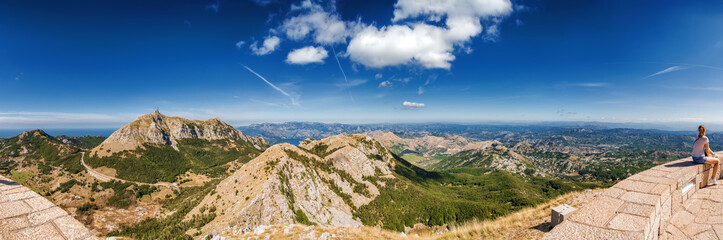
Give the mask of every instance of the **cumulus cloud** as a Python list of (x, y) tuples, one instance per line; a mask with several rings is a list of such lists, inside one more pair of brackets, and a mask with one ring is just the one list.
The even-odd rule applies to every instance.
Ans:
[(394, 16), (393, 21), (395, 21), (422, 16), (426, 16), (431, 21), (438, 21), (446, 15), (448, 18), (469, 17), (474, 17), (478, 18), (499, 16), (509, 14), (512, 10), (512, 3), (508, 0), (419, 0), (399, 0), (395, 5)]
[(307, 46), (307, 47), (296, 49), (290, 52), (287, 57), (286, 62), (290, 64), (297, 64), (302, 65), (312, 63), (323, 63), (325, 58), (328, 57), (328, 52), (322, 47), (317, 47)]
[(483, 40), (494, 40), (499, 34), (499, 23), (514, 11), (514, 7), (510, 0), (400, 0), (394, 5), (392, 24), (379, 26), (362, 23), (360, 18), (350, 21), (342, 19), (335, 9), (333, 2), (325, 7), (317, 1), (305, 0), (298, 4), (292, 4), (287, 18), (275, 29), (270, 30), (282, 34), (288, 39), (298, 41), (308, 41), (327, 46), (348, 42), (347, 49), (342, 55), (359, 64), (370, 68), (377, 68), (413, 64), (429, 69), (450, 69), (456, 53), (461, 52), (469, 54), (473, 49), (467, 45), (472, 38), (482, 35)]
[(254, 40), (254, 43), (250, 45), (250, 48), (254, 54), (259, 55), (265, 55), (270, 53), (276, 50), (280, 43), (281, 39), (278, 37), (274, 36), (270, 36), (270, 37), (265, 38), (261, 47), (258, 47), (258, 42)]
[(351, 36), (357, 24), (356, 22), (347, 22), (342, 20), (338, 14), (328, 11), (319, 5), (311, 2), (310, 0), (306, 0), (299, 5), (292, 5), (292, 11), (299, 11), (303, 13), (285, 20), (280, 27), (281, 31), (285, 33), (288, 38), (294, 40), (303, 40), (310, 35), (314, 42), (323, 44), (342, 43), (346, 42), (346, 39)]
[(499, 18), (509, 15), (512, 11), (512, 3), (508, 0), (451, 0), (447, 1), (431, 0), (399, 0), (395, 6), (393, 22), (422, 17), (426, 17), (427, 21), (438, 22), (446, 16), (445, 27), (420, 22), (404, 25), (397, 24), (378, 28), (374, 26), (367, 26), (353, 36), (349, 43), (347, 51), (351, 59), (368, 67), (377, 68), (415, 63), (427, 68), (436, 68), (449, 69), (454, 58), (453, 52), (456, 46), (461, 47), (473, 37), (483, 33), (482, 19), (487, 24), (486, 36), (493, 37), (498, 35)]
[(379, 88), (383, 88), (392, 87), (392, 83), (389, 81), (385, 81), (381, 82), (378, 86)]
[(375, 79), (380, 79), (384, 76), (380, 73), (377, 73), (375, 76)]
[(426, 105), (423, 103), (418, 103), (414, 102), (404, 101), (402, 104), (402, 105), (404, 108), (409, 110), (414, 109), (424, 108)]
[(243, 41), (239, 41), (235, 43), (235, 45), (237, 49), (241, 49), (241, 48), (246, 42), (242, 40)]

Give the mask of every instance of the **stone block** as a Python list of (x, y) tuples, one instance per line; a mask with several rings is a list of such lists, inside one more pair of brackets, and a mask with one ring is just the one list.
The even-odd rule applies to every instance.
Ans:
[(712, 230), (708, 230), (703, 232), (702, 232), (692, 237), (691, 239), (696, 240), (700, 239), (701, 240), (718, 239), (718, 238), (714, 231)]
[(36, 196), (36, 197), (23, 200), (32, 208), (33, 208), (33, 211), (38, 211), (50, 208), (51, 207), (55, 206), (54, 204), (43, 197), (39, 196)]
[(26, 217), (22, 216), (21, 216), (9, 218), (4, 219), (0, 219), (0, 233), (6, 233), (20, 229), (25, 228), (30, 226), (30, 224)]
[(647, 176), (658, 177), (671, 177), (671, 172), (656, 170), (658, 169), (651, 169), (638, 173), (639, 174)]
[(59, 217), (66, 215), (69, 215), (64, 210), (58, 207), (53, 207), (51, 208), (29, 214), (27, 216), (30, 221), (33, 225), (39, 225)]
[(681, 189), (676, 189), (671, 192), (671, 208), (672, 212), (676, 212), (682, 205), (683, 204), (682, 199), (682, 194)]
[(681, 229), (687, 225), (694, 222), (695, 217), (696, 216), (686, 211), (682, 210), (681, 211), (677, 211), (672, 217), (670, 221), (671, 224), (675, 226), (679, 229)]
[(8, 197), (10, 201), (25, 199), (37, 196), (39, 196), (38, 194), (30, 190), (27, 191), (9, 194), (7, 194), (7, 198)]
[(681, 229), (685, 234), (689, 236), (693, 236), (697, 235), (701, 233), (712, 229), (711, 225), (695, 223), (692, 223), (687, 225)]
[(712, 226), (714, 230), (718, 236), (723, 236), (723, 224), (717, 224)]
[(657, 195), (635, 192), (627, 192), (621, 196), (620, 199), (629, 202), (644, 204), (655, 206), (659, 206), (660, 202), (660, 197)]
[(673, 240), (682, 239), (688, 239), (684, 232), (683, 232), (672, 224), (670, 224), (665, 228), (665, 232), (669, 234), (668, 235), (666, 238), (667, 239)]
[(607, 225), (607, 227), (613, 229), (617, 230), (632, 231), (642, 231), (646, 230), (647, 226), (649, 226), (649, 218), (623, 213), (619, 213), (612, 218)]
[(613, 198), (618, 198), (627, 191), (618, 188), (612, 187), (611, 187), (603, 191), (602, 195), (605, 196)]
[(567, 218), (574, 212), (578, 209), (573, 207), (566, 204), (563, 204), (558, 206), (551, 209), (551, 227), (554, 227), (562, 222)]
[(54, 220), (53, 222), (67, 239), (82, 239), (90, 233), (88, 229), (74, 218), (70, 216), (66, 216)]
[(618, 211), (619, 213), (623, 213), (644, 217), (649, 218), (653, 218), (656, 213), (656, 209), (654, 206), (641, 204), (630, 202), (625, 202)]
[(11, 240), (26, 240), (30, 239), (59, 240), (65, 240), (65, 238), (57, 231), (55, 227), (50, 224), (45, 224), (40, 226), (29, 228), (22, 229), (22, 230), (6, 234), (4, 239)]
[(2, 207), (0, 207), (0, 219), (22, 215), (32, 212), (32, 208), (22, 201), (10, 201), (12, 202), (8, 202), (2, 203)]
[[(619, 207), (625, 202), (621, 200), (603, 196), (602, 196), (595, 199), (582, 207), (569, 217), (569, 221), (570, 220), (577, 222), (594, 226), (604, 227), (609, 220), (614, 216)], [(629, 192), (625, 194), (633, 193), (634, 192)]]
[(657, 184), (653, 183), (638, 181), (627, 179), (616, 184), (614, 187), (629, 191), (633, 191), (638, 192), (647, 193), (653, 189), (654, 189)]

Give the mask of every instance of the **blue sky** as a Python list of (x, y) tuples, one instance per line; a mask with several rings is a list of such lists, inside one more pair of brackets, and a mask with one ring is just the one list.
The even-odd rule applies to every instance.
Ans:
[(658, 123), (723, 123), (723, 112), (717, 110), (723, 100), (723, 1), (542, 1), (474, 0), (300, 1), (248, 0), (190, 1), (0, 1), (0, 128), (63, 128), (118, 127), (159, 106), (162, 113), (197, 119), (219, 117), (235, 126), (260, 122), (309, 121), (355, 123), (408, 122), (501, 122), (576, 121)]

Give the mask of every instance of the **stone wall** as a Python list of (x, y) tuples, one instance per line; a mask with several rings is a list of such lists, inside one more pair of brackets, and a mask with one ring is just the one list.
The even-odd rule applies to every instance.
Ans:
[(701, 189), (707, 186), (709, 174), (712, 170), (708, 165), (692, 163), (691, 158), (685, 158), (660, 165), (634, 175), (605, 190), (602, 195), (580, 208), (561, 224), (557, 226), (545, 235), (544, 239), (664, 239), (668, 235), (665, 230), (670, 221), (671, 217)]

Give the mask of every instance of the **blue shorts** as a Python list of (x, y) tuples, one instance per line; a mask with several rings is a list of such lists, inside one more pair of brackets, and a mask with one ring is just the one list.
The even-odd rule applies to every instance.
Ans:
[(692, 158), (694, 163), (704, 164), (706, 162), (707, 158), (708, 157), (703, 156), (697, 157), (698, 156), (693, 156)]

